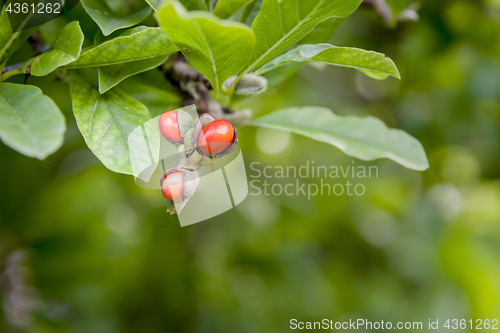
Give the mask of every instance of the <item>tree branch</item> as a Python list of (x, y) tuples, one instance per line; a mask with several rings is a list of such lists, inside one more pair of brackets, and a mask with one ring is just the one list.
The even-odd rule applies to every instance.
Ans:
[(200, 73), (191, 69), (188, 64), (186, 59), (182, 54), (178, 53), (177, 57), (167, 66), (160, 68), (166, 78), (170, 82), (176, 93), (181, 99), (181, 106), (196, 104), (199, 114), (208, 113), (216, 119), (223, 119), (229, 121), (235, 125), (241, 125), (247, 122), (251, 117), (251, 110), (246, 110), (239, 112), (235, 112), (229, 108), (223, 107), (212, 97), (210, 93), (213, 89), (207, 78)]
[(22, 63), (12, 64), (14, 65), (5, 66), (2, 70), (2, 74), (3, 74), (7, 72), (14, 71), (19, 69), (26, 63), (24, 62), (20, 62)]

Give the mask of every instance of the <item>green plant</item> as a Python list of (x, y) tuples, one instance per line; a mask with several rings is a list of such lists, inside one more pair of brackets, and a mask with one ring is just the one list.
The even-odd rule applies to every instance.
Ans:
[[(265, 75), (286, 69), (289, 75), (282, 75), (283, 81), (306, 63), (312, 62), (354, 68), (375, 79), (400, 78), (399, 70), (387, 55), (361, 49), (335, 46), (323, 43), (297, 45), (321, 23), (330, 26), (330, 34), (339, 20), (352, 14), (361, 4), (362, 0), (311, 0), (298, 2), (294, 0), (220, 0), (214, 5), (211, 1), (197, 0), (168, 1), (148, 0), (149, 7), (138, 0), (112, 5), (106, 1), (82, 0), (83, 8), (102, 31), (93, 36), (76, 20), (62, 28), (47, 50), (28, 60), (6, 66), (10, 57), (37, 30), (12, 31), (5, 8), (0, 17), (0, 55), (2, 70), (0, 89), (0, 137), (5, 144), (27, 156), (43, 159), (57, 150), (63, 143), (65, 128), (64, 117), (56, 104), (36, 86), (4, 82), (17, 75), (45, 76), (57, 71), (57, 78), (69, 82), (74, 116), (87, 145), (106, 167), (115, 172), (133, 174), (129, 153), (128, 138), (134, 129), (167, 110), (196, 103), (200, 113), (208, 113), (216, 119), (226, 120), (237, 126), (252, 125), (286, 130), (337, 146), (348, 155), (365, 160), (389, 158), (410, 169), (425, 170), (429, 166), (421, 143), (402, 131), (388, 128), (377, 118), (340, 117), (327, 109), (316, 107), (289, 108), (254, 119), (247, 110), (239, 112), (237, 103), (250, 94), (260, 94), (269, 89)], [(152, 24), (152, 11), (160, 27), (139, 25), (142, 21)], [(329, 40), (329, 35), (322, 37), (323, 41)], [(287, 64), (295, 64), (291, 71)], [(157, 161), (159, 152), (153, 152)]]

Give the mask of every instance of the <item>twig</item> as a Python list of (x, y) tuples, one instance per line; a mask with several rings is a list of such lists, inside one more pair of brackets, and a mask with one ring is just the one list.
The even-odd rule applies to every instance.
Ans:
[(6, 73), (7, 72), (14, 71), (19, 69), (26, 63), (24, 62), (20, 63), (19, 63), (7, 66), (2, 69), (2, 74)]
[(46, 51), (47, 47), (47, 46), (43, 44), (40, 40), (38, 35), (37, 32), (35, 32), (28, 38), (28, 42), (29, 42), (33, 51), (33, 56), (35, 57), (41, 54)]
[(178, 58), (173, 63), (170, 70), (165, 71), (164, 74), (167, 79), (171, 84), (176, 92), (181, 98), (181, 102), (183, 106), (194, 104), (198, 105), (200, 113), (209, 113), (218, 119), (222, 113), (222, 109), (218, 103), (215, 106), (209, 92), (213, 88), (207, 78), (200, 73), (192, 70), (190, 68), (186, 61), (185, 57), (180, 54)]
[(228, 107), (222, 107), (219, 102), (212, 98), (210, 92), (213, 88), (207, 78), (200, 73), (191, 69), (188, 64), (186, 58), (180, 54), (174, 61), (170, 63), (170, 67), (161, 69), (164, 75), (170, 83), (176, 93), (181, 99), (181, 106), (196, 104), (199, 114), (208, 113), (216, 119), (223, 119), (229, 121), (235, 125), (240, 125), (248, 121), (251, 116), (251, 110), (245, 110), (242, 112), (235, 112)]
[[(12, 72), (2, 77), (2, 81), (16, 75), (25, 74), (25, 83), (30, 74), (31, 66), (28, 66), (25, 72), (19, 70), (25, 65), (26, 61), (8, 66), (6, 66), (2, 69), (2, 75), (6, 73)], [(33, 51), (33, 58), (41, 54), (46, 51), (47, 46), (41, 43), (37, 33), (35, 32), (28, 38), (28, 42), (29, 42)]]

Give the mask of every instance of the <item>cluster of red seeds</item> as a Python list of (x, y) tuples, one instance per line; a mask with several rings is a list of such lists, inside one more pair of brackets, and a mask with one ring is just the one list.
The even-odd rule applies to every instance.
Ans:
[[(233, 142), (235, 134), (235, 130), (231, 124), (224, 120), (215, 120), (204, 126), (196, 141), (198, 145), (199, 150), (205, 155), (212, 157), (225, 151), (230, 147)], [(159, 125), (160, 131), (165, 138), (171, 142), (176, 143), (181, 143), (185, 140), (182, 136), (180, 126), (178, 120), (178, 112), (173, 110), (162, 114), (159, 119)], [(182, 171), (175, 171), (167, 175), (162, 182), (162, 193), (165, 198), (172, 201), (183, 199), (183, 185), (184, 175)]]

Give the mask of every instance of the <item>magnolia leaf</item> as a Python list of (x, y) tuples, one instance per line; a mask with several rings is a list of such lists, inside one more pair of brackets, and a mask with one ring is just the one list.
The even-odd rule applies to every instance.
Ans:
[(213, 14), (223, 19), (227, 19), (235, 14), (241, 9), (249, 4), (254, 0), (219, 0), (213, 12)]
[(180, 0), (180, 1), (185, 8), (190, 11), (201, 10), (206, 10), (208, 9), (206, 0)]
[(7, 62), (9, 58), (28, 38), (30, 36), (36, 31), (37, 27), (17, 32), (12, 30), (11, 23), (8, 15), (6, 11), (6, 6), (3, 6), (0, 15), (0, 67), (3, 67)]
[(157, 67), (164, 63), (167, 59), (168, 55), (164, 56), (161, 56), (149, 59), (109, 66), (99, 67), (98, 71), (99, 77), (99, 92), (102, 94), (114, 87), (126, 78), (137, 74)]
[[(310, 33), (303, 39), (301, 40), (299, 44), (314, 44), (328, 42), (336, 29), (346, 18), (331, 18), (322, 22)], [(271, 90), (277, 87), (292, 77), (300, 70), (308, 64), (305, 62), (295, 62), (282, 66), (281, 66), (268, 72), (264, 75), (268, 81), (268, 90)]]
[(9, 83), (0, 83), (0, 138), (5, 144), (24, 155), (41, 159), (43, 159), (54, 152), (62, 145), (66, 128), (65, 118), (56, 104), (48, 97), (44, 95), (40, 89), (34, 86)]
[(148, 6), (131, 10), (127, 13), (116, 13), (108, 4), (105, 0), (80, 0), (85, 10), (89, 15), (98, 25), (105, 36), (109, 35), (116, 30), (129, 27), (141, 22), (144, 18), (150, 14), (151, 8)]
[[(207, 4), (204, 0), (180, 0), (180, 1), (187, 10), (206, 10), (208, 9)], [(160, 8), (162, 4), (162, 3), (167, 0), (146, 0), (151, 7), (156, 11)]]
[(247, 73), (262, 66), (287, 50), (298, 42), (311, 31), (321, 22), (332, 17), (346, 17), (353, 13), (360, 4), (362, 0), (311, 0), (298, 2), (297, 0), (264, 0), (260, 11), (252, 25), (252, 30), (255, 32), (257, 40), (252, 57), (243, 74)]
[(31, 65), (30, 74), (36, 76), (45, 76), (60, 67), (68, 64), (76, 60), (80, 55), (82, 49), (82, 45), (84, 40), (84, 36), (78, 21), (74, 21), (64, 27), (56, 38), (50, 51), (44, 53), (28, 62), (23, 68), (24, 69), (29, 65)]
[(295, 48), (280, 56), (256, 71), (257, 76), (263, 74), (291, 62), (319, 62), (337, 66), (354, 68), (376, 79), (385, 79), (389, 76), (400, 78), (399, 72), (395, 64), (390, 58), (383, 54), (355, 48), (343, 47), (338, 47), (328, 44), (316, 44), (314, 45), (302, 45)]
[(240, 23), (229, 21), (224, 21), (209, 13), (203, 12), (188, 12), (177, 2), (170, 2), (159, 11), (159, 22), (171, 40), (179, 47), (181, 51), (189, 60), (210, 82), (214, 88), (217, 96), (223, 83), (229, 78), (237, 73), (244, 67), (251, 55), (255, 41), (255, 36), (250, 28)]
[(157, 10), (160, 6), (162, 4), (163, 0), (146, 0), (146, 1), (150, 6), (153, 10), (157, 11)]
[(130, 150), (138, 147), (131, 147), (129, 137), (132, 132), (137, 133), (137, 129), (144, 125), (151, 117), (146, 106), (132, 98), (126, 93), (119, 89), (113, 89), (101, 95), (95, 84), (84, 75), (76, 71), (72, 71), (70, 75), (70, 91), (73, 104), (73, 111), (80, 131), (87, 145), (102, 163), (109, 169), (115, 172), (127, 174), (133, 174), (133, 169), (130, 157)]
[(116, 65), (136, 61), (154, 58), (176, 52), (178, 49), (168, 38), (165, 32), (160, 28), (139, 27), (130, 29), (120, 36), (103, 43), (82, 53), (80, 57), (66, 68), (99, 67), (103, 66)]
[(131, 97), (145, 105), (149, 110), (150, 114), (154, 117), (158, 116), (168, 110), (178, 109), (181, 105), (181, 99), (173, 90), (168, 82), (161, 75), (159, 71), (151, 71), (131, 77), (127, 79), (118, 85), (118, 88), (124, 91)]
[(263, 0), (254, 0), (248, 4), (244, 9), (241, 16), (240, 21), (250, 26), (251, 26), (260, 11), (262, 6)]
[(371, 117), (343, 117), (335, 115), (331, 110), (320, 107), (305, 107), (301, 108), (291, 108), (271, 113), (254, 121), (256, 126), (286, 130), (323, 142), (336, 146), (346, 154), (364, 160), (373, 160), (381, 158), (388, 158), (408, 168), (422, 171), (428, 169), (429, 165), (425, 152), (420, 142), (402, 130), (396, 129), (389, 129), (381, 120)]

